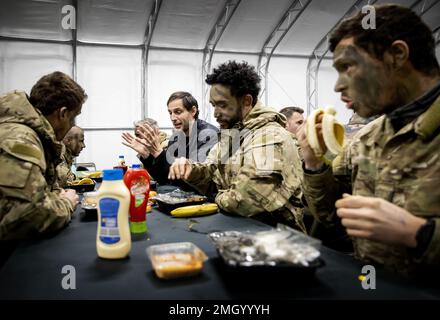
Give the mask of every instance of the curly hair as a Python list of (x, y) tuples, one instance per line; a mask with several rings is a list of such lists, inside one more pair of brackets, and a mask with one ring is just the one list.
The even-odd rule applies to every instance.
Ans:
[(195, 106), (196, 108), (196, 112), (194, 116), (194, 117), (197, 121), (199, 113), (198, 101), (188, 92), (180, 91), (179, 91), (171, 94), (169, 98), (168, 97), (167, 105), (171, 102), (178, 99), (182, 99), (183, 106), (184, 106), (186, 110), (191, 111), (192, 107)]
[(244, 61), (242, 63), (238, 63), (235, 61), (229, 61), (220, 65), (214, 69), (212, 74), (207, 75), (205, 82), (210, 85), (217, 84), (223, 85), (229, 88), (233, 97), (242, 97), (247, 94), (251, 95), (253, 99), (252, 106), (256, 104), (260, 90), (260, 83), (261, 79), (255, 70), (255, 68)]
[(374, 5), (376, 15), (376, 29), (364, 29), (362, 25), (364, 14), (360, 12), (342, 22), (331, 35), (329, 41), (329, 47), (332, 53), (340, 41), (345, 38), (353, 37), (355, 45), (363, 49), (373, 56), (378, 59), (382, 59), (385, 52), (391, 45), (394, 41), (399, 40), (405, 41), (409, 48), (409, 59), (415, 69), (427, 75), (431, 76), (440, 74), (440, 68), (435, 53), (435, 41), (432, 33), (430, 29), (421, 19), (417, 14), (410, 9), (399, 5)]
[(41, 77), (32, 88), (30, 94), (29, 101), (33, 106), (41, 111), (43, 115), (50, 115), (56, 110), (65, 107), (69, 110), (74, 110), (83, 104), (87, 100), (87, 95), (82, 87), (77, 84), (72, 78), (61, 72), (57, 71)]

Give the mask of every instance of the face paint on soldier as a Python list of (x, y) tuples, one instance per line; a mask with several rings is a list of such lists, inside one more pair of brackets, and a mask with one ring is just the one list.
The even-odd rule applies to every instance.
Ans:
[(347, 108), (352, 109), (358, 114), (363, 117), (368, 117), (381, 114), (394, 109), (397, 106), (401, 105), (402, 102), (397, 91), (398, 83), (396, 79), (396, 73), (392, 69), (386, 53), (383, 60), (379, 60), (373, 57), (364, 50), (354, 44), (353, 38), (345, 38), (337, 46), (334, 53), (334, 61), (333, 65), (339, 74), (334, 90), (341, 93), (341, 100), (347, 104)]
[(219, 124), (221, 129), (228, 129), (232, 128), (235, 124), (243, 120), (252, 107), (252, 98), (250, 95), (246, 95), (242, 98), (238, 98), (231, 95), (230, 89), (220, 84), (213, 84), (210, 90), (210, 102), (214, 109), (214, 116)]

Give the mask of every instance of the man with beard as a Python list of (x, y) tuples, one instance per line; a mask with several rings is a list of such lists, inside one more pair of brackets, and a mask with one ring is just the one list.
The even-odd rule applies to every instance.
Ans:
[[(366, 262), (384, 266), (389, 269), (411, 277), (437, 272), (440, 260), (440, 163), (438, 159), (440, 147), (440, 69), (435, 54), (435, 43), (430, 29), (423, 22), (418, 15), (407, 8), (396, 5), (375, 6), (377, 28), (365, 30), (362, 26), (363, 13), (359, 13), (341, 23), (330, 38), (330, 48), (334, 55), (334, 66), (339, 75), (334, 90), (341, 93), (341, 99), (361, 117), (382, 116), (368, 124), (357, 133), (344, 152), (329, 166), (315, 156), (307, 142), (304, 125), (300, 130), (298, 137), (302, 149), (305, 173), (305, 195), (311, 210), (321, 222), (328, 224), (341, 222), (352, 239), (356, 256)], [(320, 136), (321, 129), (319, 124), (317, 129)]]
[(168, 112), (174, 128), (173, 135), (170, 137), (167, 148), (163, 148), (163, 138), (158, 127), (152, 125), (147, 122), (139, 123), (136, 128), (136, 137), (131, 136), (131, 134), (125, 133), (121, 136), (124, 140), (123, 144), (135, 150), (144, 166), (152, 177), (160, 184), (172, 184), (186, 191), (193, 191), (193, 189), (185, 183), (181, 181), (169, 181), (168, 178), (169, 167), (177, 157), (183, 157), (188, 158), (194, 161), (204, 161), (209, 151), (217, 142), (218, 129), (212, 125), (198, 118), (199, 111), (197, 101), (190, 93), (180, 91), (172, 93), (167, 102)]
[[(178, 158), (170, 168), (169, 179), (182, 178), (202, 193), (206, 194), (214, 189), (218, 191), (215, 201), (221, 209), (227, 212), (255, 218), (272, 225), (281, 222), (305, 230), (302, 218), (301, 191), (301, 164), (297, 150), (289, 132), (285, 130), (285, 117), (274, 110), (264, 106), (257, 100), (260, 89), (260, 79), (254, 68), (245, 62), (241, 63), (230, 61), (217, 67), (206, 79), (207, 84), (211, 85), (210, 94), (210, 102), (214, 108), (214, 115), (222, 130), (220, 141), (210, 153), (206, 162), (199, 163), (183, 158)], [(294, 165), (286, 165), (287, 161), (291, 161)]]
[(65, 149), (62, 155), (62, 162), (58, 165), (57, 170), (59, 181), (60, 186), (62, 187), (66, 185), (68, 181), (72, 181), (76, 179), (75, 174), (71, 170), (74, 160), (81, 152), (85, 148), (84, 137), (84, 132), (81, 128), (77, 126), (73, 126), (66, 135), (63, 140), (63, 142)]

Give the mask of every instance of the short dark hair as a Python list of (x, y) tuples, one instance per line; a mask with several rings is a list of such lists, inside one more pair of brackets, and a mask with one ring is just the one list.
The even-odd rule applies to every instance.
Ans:
[(286, 107), (280, 110), (279, 112), (284, 115), (285, 115), (288, 120), (292, 115), (292, 114), (296, 112), (302, 114), (304, 113), (304, 110), (302, 108), (293, 106), (289, 106), (291, 107)]
[(405, 41), (409, 48), (409, 59), (415, 69), (429, 76), (440, 74), (440, 68), (435, 53), (435, 41), (431, 30), (422, 20), (417, 14), (410, 9), (399, 5), (387, 5), (375, 5), (376, 29), (364, 29), (362, 25), (364, 14), (360, 12), (342, 22), (331, 35), (329, 41), (329, 48), (333, 52), (340, 41), (345, 38), (353, 37), (355, 45), (363, 49), (378, 59), (383, 59), (383, 54), (390, 46), (394, 41), (399, 40)]
[(168, 97), (167, 105), (171, 102), (175, 100), (182, 99), (183, 106), (189, 111), (191, 111), (192, 107), (195, 106), (196, 108), (196, 112), (194, 117), (197, 121), (199, 113), (198, 102), (189, 92), (179, 91), (171, 94), (169, 98)]
[(256, 104), (260, 90), (260, 81), (261, 79), (255, 70), (255, 68), (244, 61), (242, 63), (238, 63), (235, 61), (229, 61), (220, 65), (214, 69), (212, 74), (207, 75), (205, 82), (210, 85), (217, 84), (223, 85), (229, 88), (233, 97), (242, 97), (247, 94), (251, 95), (253, 99), (252, 106)]
[(43, 115), (49, 115), (59, 108), (64, 107), (71, 111), (81, 106), (87, 100), (87, 95), (82, 87), (78, 84), (70, 77), (62, 72), (57, 71), (46, 75), (39, 79), (36, 84), (32, 88), (30, 94), (29, 101), (33, 106), (41, 111)]

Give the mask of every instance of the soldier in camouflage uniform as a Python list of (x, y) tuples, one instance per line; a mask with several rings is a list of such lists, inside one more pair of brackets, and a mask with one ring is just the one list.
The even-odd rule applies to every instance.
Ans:
[(296, 135), (299, 128), (304, 122), (304, 111), (301, 107), (289, 106), (291, 107), (286, 107), (281, 109), (279, 112), (285, 116), (287, 120), (286, 125), (286, 130), (290, 132), (301, 157), (301, 152), (299, 144)]
[(52, 232), (61, 228), (69, 222), (74, 209), (78, 202), (78, 197), (74, 190), (64, 190), (59, 188), (57, 181), (56, 167), (61, 161), (62, 144), (60, 142), (74, 124), (75, 117), (81, 112), (81, 107), (87, 97), (83, 89), (68, 76), (60, 72), (55, 72), (41, 78), (33, 87), (29, 97), (25, 92), (13, 91), (0, 97), (0, 240), (15, 240), (35, 237), (43, 233)]
[(395, 5), (375, 6), (377, 30), (363, 30), (362, 25), (363, 14), (359, 13), (339, 26), (330, 39), (330, 47), (334, 54), (334, 65), (339, 74), (335, 89), (349, 108), (364, 117), (384, 114), (360, 130), (343, 153), (334, 160), (330, 167), (314, 155), (305, 136), (304, 126), (299, 130), (299, 141), (303, 151), (305, 175), (305, 195), (311, 210), (322, 223), (332, 224), (339, 218), (353, 242), (356, 256), (366, 262), (382, 265), (389, 269), (411, 277), (416, 277), (438, 271), (440, 261), (440, 68), (435, 56), (435, 46), (431, 31), (414, 12), (407, 8)]
[(65, 147), (61, 157), (63, 161), (58, 165), (57, 170), (59, 181), (59, 185), (62, 187), (67, 185), (67, 182), (70, 182), (76, 179), (75, 174), (71, 170), (75, 158), (79, 156), (80, 152), (85, 148), (84, 137), (84, 132), (81, 128), (77, 126), (73, 126), (69, 131), (64, 138), (62, 143)]
[[(257, 101), (260, 80), (254, 69), (246, 63), (238, 63), (231, 61), (219, 66), (212, 74), (207, 76), (206, 82), (212, 86), (210, 92), (210, 101), (214, 108), (214, 114), (222, 130), (219, 143), (210, 151), (207, 161), (200, 163), (194, 163), (188, 159), (180, 158), (176, 160), (170, 169), (170, 179), (182, 178), (203, 194), (209, 194), (216, 190), (215, 202), (224, 211), (258, 219), (273, 225), (278, 222), (295, 226), (305, 232), (301, 201), (302, 193), (300, 188), (302, 172), (298, 151), (289, 132), (285, 130), (285, 117)], [(287, 158), (294, 164), (285, 166)]]

